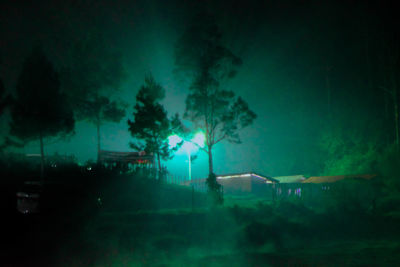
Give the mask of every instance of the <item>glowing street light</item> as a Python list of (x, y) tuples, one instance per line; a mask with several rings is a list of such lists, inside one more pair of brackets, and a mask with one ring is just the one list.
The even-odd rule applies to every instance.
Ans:
[(183, 141), (182, 147), (178, 150), (182, 149), (187, 152), (188, 160), (188, 166), (189, 180), (191, 180), (191, 153), (194, 152), (198, 151), (199, 147), (201, 148), (204, 147), (205, 137), (203, 133), (201, 132), (197, 132), (190, 141), (185, 140), (179, 136), (175, 134), (168, 137), (169, 144), (171, 148), (176, 147), (178, 143), (180, 143)]

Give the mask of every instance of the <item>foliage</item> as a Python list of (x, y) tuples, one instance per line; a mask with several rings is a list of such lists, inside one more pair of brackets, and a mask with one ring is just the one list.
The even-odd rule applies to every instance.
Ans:
[(104, 121), (113, 122), (120, 122), (125, 115), (126, 104), (120, 101), (110, 100), (111, 93), (119, 89), (121, 82), (125, 79), (126, 75), (122, 60), (122, 56), (117, 52), (113, 51), (105, 41), (102, 35), (95, 32), (89, 32), (86, 37), (75, 42), (69, 56), (69, 61), (64, 67), (61, 75), (63, 84), (63, 88), (67, 94), (70, 102), (74, 108), (75, 116), (77, 120), (85, 120), (94, 124), (97, 129), (97, 142), (98, 158), (100, 153), (100, 126)]
[[(0, 116), (2, 116), (5, 109), (12, 104), (12, 98), (10, 95), (6, 95), (5, 88), (1, 79), (0, 80)], [(11, 145), (19, 145), (19, 143), (14, 141), (10, 137), (6, 136), (2, 144), (0, 144), (0, 151), (1, 151)]]
[(378, 169), (380, 174), (382, 175), (384, 187), (389, 195), (400, 195), (400, 171), (399, 167), (400, 161), (400, 155), (395, 144), (387, 148), (381, 156), (378, 162)]
[(3, 83), (1, 79), (0, 80), (0, 115), (2, 114), (4, 109), (5, 109), (6, 105), (5, 89)]
[(76, 112), (84, 111), (85, 106), (80, 106), (81, 102), (99, 95), (108, 95), (113, 91), (117, 90), (126, 76), (126, 73), (122, 61), (122, 55), (119, 53), (110, 49), (102, 35), (94, 32), (90, 32), (84, 38), (79, 40), (74, 43), (69, 56), (69, 60), (63, 69), (61, 74), (63, 88), (68, 95), (72, 103), (76, 104)]
[(86, 120), (97, 125), (103, 121), (118, 122), (125, 116), (125, 104), (121, 102), (109, 100), (111, 92), (117, 90), (126, 76), (121, 54), (110, 49), (101, 35), (92, 32), (83, 39), (76, 42), (71, 50), (70, 60), (63, 69), (61, 77), (63, 82), (62, 86), (74, 108), (75, 115), (78, 120)]
[(165, 94), (164, 88), (156, 82), (152, 75), (147, 75), (145, 78), (144, 85), (142, 85), (136, 97), (136, 103), (134, 107), (133, 120), (128, 120), (129, 130), (132, 136), (136, 141), (130, 143), (131, 147), (139, 151), (145, 151), (148, 153), (154, 153), (157, 157), (159, 170), (161, 170), (161, 159), (166, 160), (173, 158), (173, 152), (179, 147), (169, 148), (168, 137), (177, 129), (181, 127), (181, 123), (177, 114), (169, 120), (167, 112), (159, 102), (164, 98)]
[(184, 33), (176, 45), (175, 50), (175, 63), (177, 70), (187, 74), (190, 79), (189, 94), (186, 99), (186, 108), (184, 117), (194, 122), (195, 127), (202, 129), (206, 137), (206, 147), (202, 149), (209, 154), (209, 174), (213, 173), (212, 158), (212, 147), (224, 139), (234, 143), (240, 143), (239, 130), (250, 125), (256, 117), (255, 113), (250, 110), (247, 104), (242, 98), (238, 97), (231, 91), (222, 89), (221, 86), (223, 82), (234, 77), (237, 71), (237, 67), (241, 65), (241, 59), (236, 56), (227, 48), (222, 45), (221, 34), (212, 16), (205, 14), (200, 14)]
[(226, 78), (233, 78), (236, 74), (236, 68), (242, 64), (241, 59), (236, 56), (227, 48), (223, 46), (221, 41), (222, 35), (215, 21), (215, 18), (209, 14), (201, 13), (195, 16), (184, 33), (177, 42), (175, 48), (175, 64), (178, 72), (183, 72), (191, 78), (204, 71), (208, 72), (209, 78), (216, 82)]
[(65, 96), (60, 90), (60, 82), (57, 73), (52, 64), (45, 56), (41, 48), (36, 47), (26, 59), (17, 82), (16, 93), (16, 97), (11, 109), (11, 134), (25, 141), (29, 141), (37, 139), (41, 137), (50, 137), (62, 134), (67, 134), (72, 132), (74, 128), (74, 121), (72, 109), (66, 100)]
[[(318, 143), (323, 156), (320, 158), (324, 160), (325, 164), (322, 174), (327, 175), (365, 174), (366, 173), (376, 172), (378, 160), (383, 152), (385, 145), (382, 141), (384, 139), (379, 126), (373, 118), (363, 118), (359, 115), (351, 119), (343, 117), (334, 122), (332, 122), (323, 129)], [(368, 131), (369, 135), (364, 134)]]
[(98, 96), (98, 95), (94, 97), (80, 103), (80, 112), (76, 118), (79, 119), (86, 120), (95, 124), (101, 124), (102, 121), (119, 122), (125, 115), (125, 110), (126, 104), (116, 101), (110, 101), (110, 99), (104, 96)]

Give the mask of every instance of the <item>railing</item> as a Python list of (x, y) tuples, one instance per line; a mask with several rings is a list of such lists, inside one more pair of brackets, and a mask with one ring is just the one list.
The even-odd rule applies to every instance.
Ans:
[(195, 179), (189, 180), (188, 181), (187, 176), (183, 175), (182, 176), (178, 175), (175, 175), (167, 174), (165, 180), (168, 184), (173, 184), (192, 187), (195, 191), (202, 192), (206, 192), (207, 190), (207, 186), (205, 182), (205, 179)]

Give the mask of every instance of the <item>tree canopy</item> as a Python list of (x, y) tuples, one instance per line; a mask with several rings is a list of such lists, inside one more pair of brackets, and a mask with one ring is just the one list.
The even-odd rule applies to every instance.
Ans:
[(3, 100), (5, 92), (5, 89), (2, 81), (0, 78), (0, 104), (1, 102), (0, 107), (0, 114), (2, 113), (3, 107)]
[(246, 102), (240, 97), (236, 97), (232, 91), (223, 89), (224, 83), (235, 76), (238, 68), (242, 62), (236, 55), (223, 45), (220, 32), (215, 20), (212, 16), (206, 14), (202, 14), (195, 18), (193, 22), (178, 41), (175, 48), (175, 63), (178, 71), (189, 74), (190, 80), (189, 94), (186, 99), (186, 108), (184, 117), (195, 123), (195, 127), (203, 130), (206, 137), (206, 146), (202, 149), (208, 154), (209, 160), (209, 173), (213, 174), (212, 149), (216, 144), (225, 139), (230, 142), (240, 143), (239, 129), (240, 130), (250, 125), (256, 117), (255, 113), (250, 110)]
[(47, 137), (53, 137), (62, 134), (67, 134), (73, 132), (74, 126), (74, 122), (73, 112), (66, 97), (61, 91), (59, 77), (52, 64), (46, 57), (44, 53), (40, 47), (36, 47), (26, 59), (17, 82), (16, 92), (16, 96), (11, 109), (11, 113), (10, 134), (25, 142), (39, 139), (40, 143), (42, 163), (41, 164), (41, 174), (43, 178), (44, 164), (44, 148), (43, 139)]
[(97, 132), (97, 144), (98, 156), (99, 158), (101, 147), (101, 141), (100, 128), (104, 121), (119, 123), (126, 114), (125, 110), (126, 106), (124, 102), (112, 101), (108, 98), (104, 96), (94, 95), (94, 96), (84, 101), (81, 101), (79, 105), (80, 111), (76, 116), (79, 120), (85, 120), (95, 125)]
[(91, 32), (86, 35), (86, 38), (75, 41), (71, 49), (67, 62), (63, 68), (61, 73), (62, 83), (64, 89), (75, 106), (75, 112), (84, 112), (85, 106), (81, 106), (80, 103), (92, 98), (97, 95), (109, 96), (113, 92), (119, 89), (123, 80), (126, 76), (126, 74), (122, 60), (122, 56), (119, 52), (114, 50), (109, 47), (101, 34), (95, 32)]
[(97, 134), (97, 148), (99, 157), (101, 146), (101, 140), (100, 129), (101, 125), (104, 121), (111, 122), (120, 122), (125, 115), (126, 104), (121, 101), (110, 100), (111, 95), (118, 90), (126, 75), (122, 60), (121, 54), (109, 48), (104, 40), (102, 35), (92, 31), (85, 39), (76, 41), (71, 50), (70, 60), (63, 70), (62, 75), (63, 87), (67, 94), (70, 102), (74, 109), (76, 119), (90, 122), (96, 126)]
[(136, 103), (134, 107), (133, 120), (128, 120), (130, 134), (137, 140), (130, 143), (131, 147), (139, 151), (145, 151), (148, 153), (153, 153), (157, 158), (159, 171), (161, 168), (161, 159), (165, 160), (173, 158), (173, 152), (178, 148), (169, 148), (168, 137), (172, 132), (180, 127), (180, 121), (177, 114), (169, 120), (167, 112), (159, 102), (165, 97), (165, 90), (161, 85), (157, 83), (152, 75), (147, 75), (144, 82), (136, 96)]
[(11, 133), (22, 140), (29, 141), (37, 139), (41, 137), (50, 137), (55, 136), (61, 133), (69, 133), (73, 131), (74, 127), (74, 121), (72, 109), (67, 100), (65, 94), (61, 93), (58, 74), (55, 70), (52, 63), (47, 59), (41, 48), (36, 47), (26, 59), (18, 79), (16, 89), (16, 96), (11, 111)]
[(9, 104), (9, 97), (6, 96), (5, 88), (1, 79), (0, 80), (0, 115), (3, 114), (4, 109), (6, 108), (7, 104)]

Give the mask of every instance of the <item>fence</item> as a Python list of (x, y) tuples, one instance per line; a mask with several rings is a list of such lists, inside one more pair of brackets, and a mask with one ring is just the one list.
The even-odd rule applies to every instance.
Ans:
[(167, 174), (165, 180), (167, 183), (172, 184), (180, 185), (184, 186), (188, 186), (192, 187), (195, 191), (200, 192), (207, 192), (207, 186), (205, 182), (205, 179), (195, 179), (189, 180), (188, 181), (187, 176), (182, 176)]

